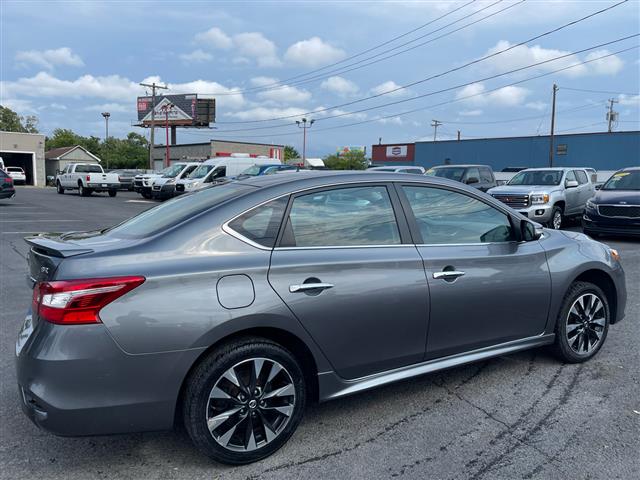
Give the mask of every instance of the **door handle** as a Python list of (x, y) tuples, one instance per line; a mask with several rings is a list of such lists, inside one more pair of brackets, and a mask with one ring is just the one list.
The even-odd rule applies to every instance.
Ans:
[(465, 271), (461, 271), (449, 270), (450, 271), (446, 271), (434, 272), (433, 275), (432, 275), (434, 279), (440, 279), (451, 280), (465, 275)]
[(290, 285), (289, 289), (290, 293), (295, 293), (308, 291), (313, 290), (317, 290), (319, 291), (335, 287), (333, 284), (318, 282), (320, 283), (307, 283), (295, 285)]

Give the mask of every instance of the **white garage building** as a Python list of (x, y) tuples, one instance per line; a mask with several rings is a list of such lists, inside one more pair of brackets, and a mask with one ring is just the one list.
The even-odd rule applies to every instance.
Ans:
[(35, 134), (0, 131), (0, 154), (6, 167), (13, 166), (22, 168), (26, 174), (26, 184), (30, 185), (41, 186), (45, 186), (45, 157), (44, 153), (45, 135)]

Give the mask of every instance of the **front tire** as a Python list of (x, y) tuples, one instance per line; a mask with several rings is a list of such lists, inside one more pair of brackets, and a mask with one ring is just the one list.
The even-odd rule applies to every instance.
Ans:
[(183, 399), (183, 418), (185, 426), (195, 445), (208, 456), (218, 462), (235, 465), (251, 463), (267, 457), (284, 445), (296, 429), (302, 417), (306, 401), (306, 388), (303, 373), (294, 356), (282, 346), (263, 338), (247, 338), (226, 345), (213, 351), (200, 363), (189, 377)]
[(108, 193), (110, 197), (116, 197), (117, 193), (117, 191), (115, 190), (109, 190), (109, 192)]
[(555, 352), (559, 358), (566, 362), (573, 363), (585, 362), (595, 356), (603, 345), (607, 335), (610, 322), (610, 310), (606, 295), (597, 285), (587, 282), (574, 282), (566, 294), (556, 324), (556, 337), (554, 347)]
[(64, 189), (61, 185), (59, 181), (57, 182), (56, 183), (56, 189), (58, 194), (64, 194)]
[(551, 219), (548, 224), (549, 228), (557, 230), (561, 228), (563, 221), (563, 211), (559, 206), (555, 206), (552, 211)]

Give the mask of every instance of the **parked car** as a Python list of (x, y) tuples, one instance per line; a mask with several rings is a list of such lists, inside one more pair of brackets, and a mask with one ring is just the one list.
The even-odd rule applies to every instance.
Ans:
[(177, 162), (169, 166), (158, 172), (152, 171), (134, 176), (134, 192), (141, 194), (145, 198), (151, 198), (152, 186), (154, 180), (160, 177), (166, 173), (171, 172), (178, 165), (184, 165), (184, 162)]
[(587, 201), (582, 221), (583, 230), (587, 234), (594, 237), (600, 234), (631, 235), (640, 235), (640, 167), (633, 167), (618, 171), (597, 191), (594, 197)]
[(115, 197), (120, 186), (118, 179), (118, 175), (113, 173), (105, 173), (101, 165), (92, 163), (71, 163), (66, 165), (62, 172), (59, 172), (56, 178), (56, 186), (58, 194), (63, 194), (67, 190), (77, 190), (81, 196), (89, 196), (94, 192), (108, 192), (110, 197)]
[(407, 165), (409, 166), (385, 166), (371, 167), (367, 168), (366, 172), (390, 172), (403, 173), (420, 174), (425, 175), (425, 169), (420, 166)]
[(255, 164), (243, 171), (234, 178), (240, 180), (257, 176), (267, 175), (271, 175), (286, 172), (286, 173), (297, 172), (301, 170), (300, 167), (292, 165), (266, 163), (268, 164)]
[(484, 165), (444, 165), (430, 168), (426, 173), (426, 175), (444, 178), (464, 183), (484, 192), (496, 186), (496, 180), (493, 172), (490, 166)]
[(176, 183), (175, 191), (177, 195), (211, 185), (222, 180), (226, 181), (243, 173), (250, 167), (266, 165), (273, 166), (281, 166), (281, 162), (277, 159), (270, 158), (265, 156), (257, 157), (251, 157), (245, 154), (232, 154), (231, 156), (225, 157), (218, 157), (207, 160), (201, 164), (199, 168), (195, 170), (188, 176)]
[(24, 171), (21, 167), (11, 166), (6, 166), (5, 171), (12, 179), (14, 184), (26, 184), (26, 175)]
[(565, 218), (582, 216), (587, 200), (595, 194), (595, 187), (584, 169), (562, 168), (534, 168), (524, 170), (516, 174), (507, 184), (491, 189), (488, 193), (531, 219), (555, 229), (560, 229)]
[(66, 436), (169, 429), (181, 421), (195, 444), (214, 460), (232, 464), (250, 463), (272, 454), (290, 438), (300, 421), (307, 402), (330, 400), (438, 370), (548, 344), (564, 362), (585, 362), (603, 346), (610, 325), (623, 318), (626, 299), (625, 276), (616, 251), (580, 233), (545, 230), (500, 202), (465, 185), (440, 178), (391, 173), (305, 172), (294, 175), (260, 176), (200, 190), (155, 207), (113, 228), (93, 232), (43, 235), (28, 238), (29, 275), (35, 283), (32, 306), (16, 342), (17, 378), (23, 410), (41, 428)]
[(151, 197), (157, 200), (166, 200), (175, 196), (176, 188), (176, 183), (182, 179), (185, 178), (199, 167), (202, 164), (198, 162), (188, 162), (184, 163), (174, 164), (175, 168), (171, 169), (160, 176), (153, 179), (152, 182)]
[(13, 180), (11, 176), (7, 173), (4, 170), (0, 169), (0, 199), (7, 199), (7, 198), (11, 199), (15, 197), (15, 190)]
[(120, 190), (134, 191), (134, 178), (138, 175), (143, 175), (147, 173), (147, 171), (138, 169), (115, 169), (117, 170), (112, 170), (108, 173), (113, 173), (117, 174), (120, 185)]

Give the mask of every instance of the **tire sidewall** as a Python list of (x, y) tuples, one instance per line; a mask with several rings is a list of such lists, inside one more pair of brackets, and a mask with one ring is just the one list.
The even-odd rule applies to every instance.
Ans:
[[(302, 417), (306, 401), (306, 387), (302, 370), (293, 357), (288, 351), (276, 344), (268, 342), (246, 342), (217, 354), (213, 353), (198, 366), (191, 376), (185, 395), (183, 412), (185, 427), (197, 447), (211, 458), (218, 462), (235, 465), (250, 463), (271, 455), (286, 443), (296, 429)], [(235, 452), (222, 447), (212, 436), (206, 424), (206, 412), (210, 391), (221, 376), (235, 364), (251, 358), (265, 358), (279, 362), (289, 373), (293, 381), (296, 400), (293, 413), (284, 429), (277, 438), (266, 445), (251, 452)]]
[[(593, 284), (585, 282), (578, 282), (573, 284), (569, 292), (565, 297), (557, 322), (556, 329), (556, 344), (558, 352), (564, 360), (573, 363), (578, 363), (586, 361), (594, 357), (600, 351), (606, 340), (609, 328), (611, 311), (607, 298), (603, 291), (597, 286)], [(578, 354), (571, 348), (566, 337), (567, 318), (570, 310), (574, 302), (581, 296), (590, 293), (595, 294), (604, 305), (605, 313), (605, 325), (601, 340), (594, 350), (586, 354)]]
[[(553, 208), (550, 224), (550, 228), (558, 230), (561, 229), (563, 221), (563, 213), (561, 208), (557, 206)], [(560, 223), (558, 228), (556, 229), (554, 220), (557, 214), (558, 215), (560, 216)]]
[(64, 193), (64, 190), (61, 185), (59, 181), (55, 183), (57, 184), (56, 185), (57, 193), (62, 194)]

